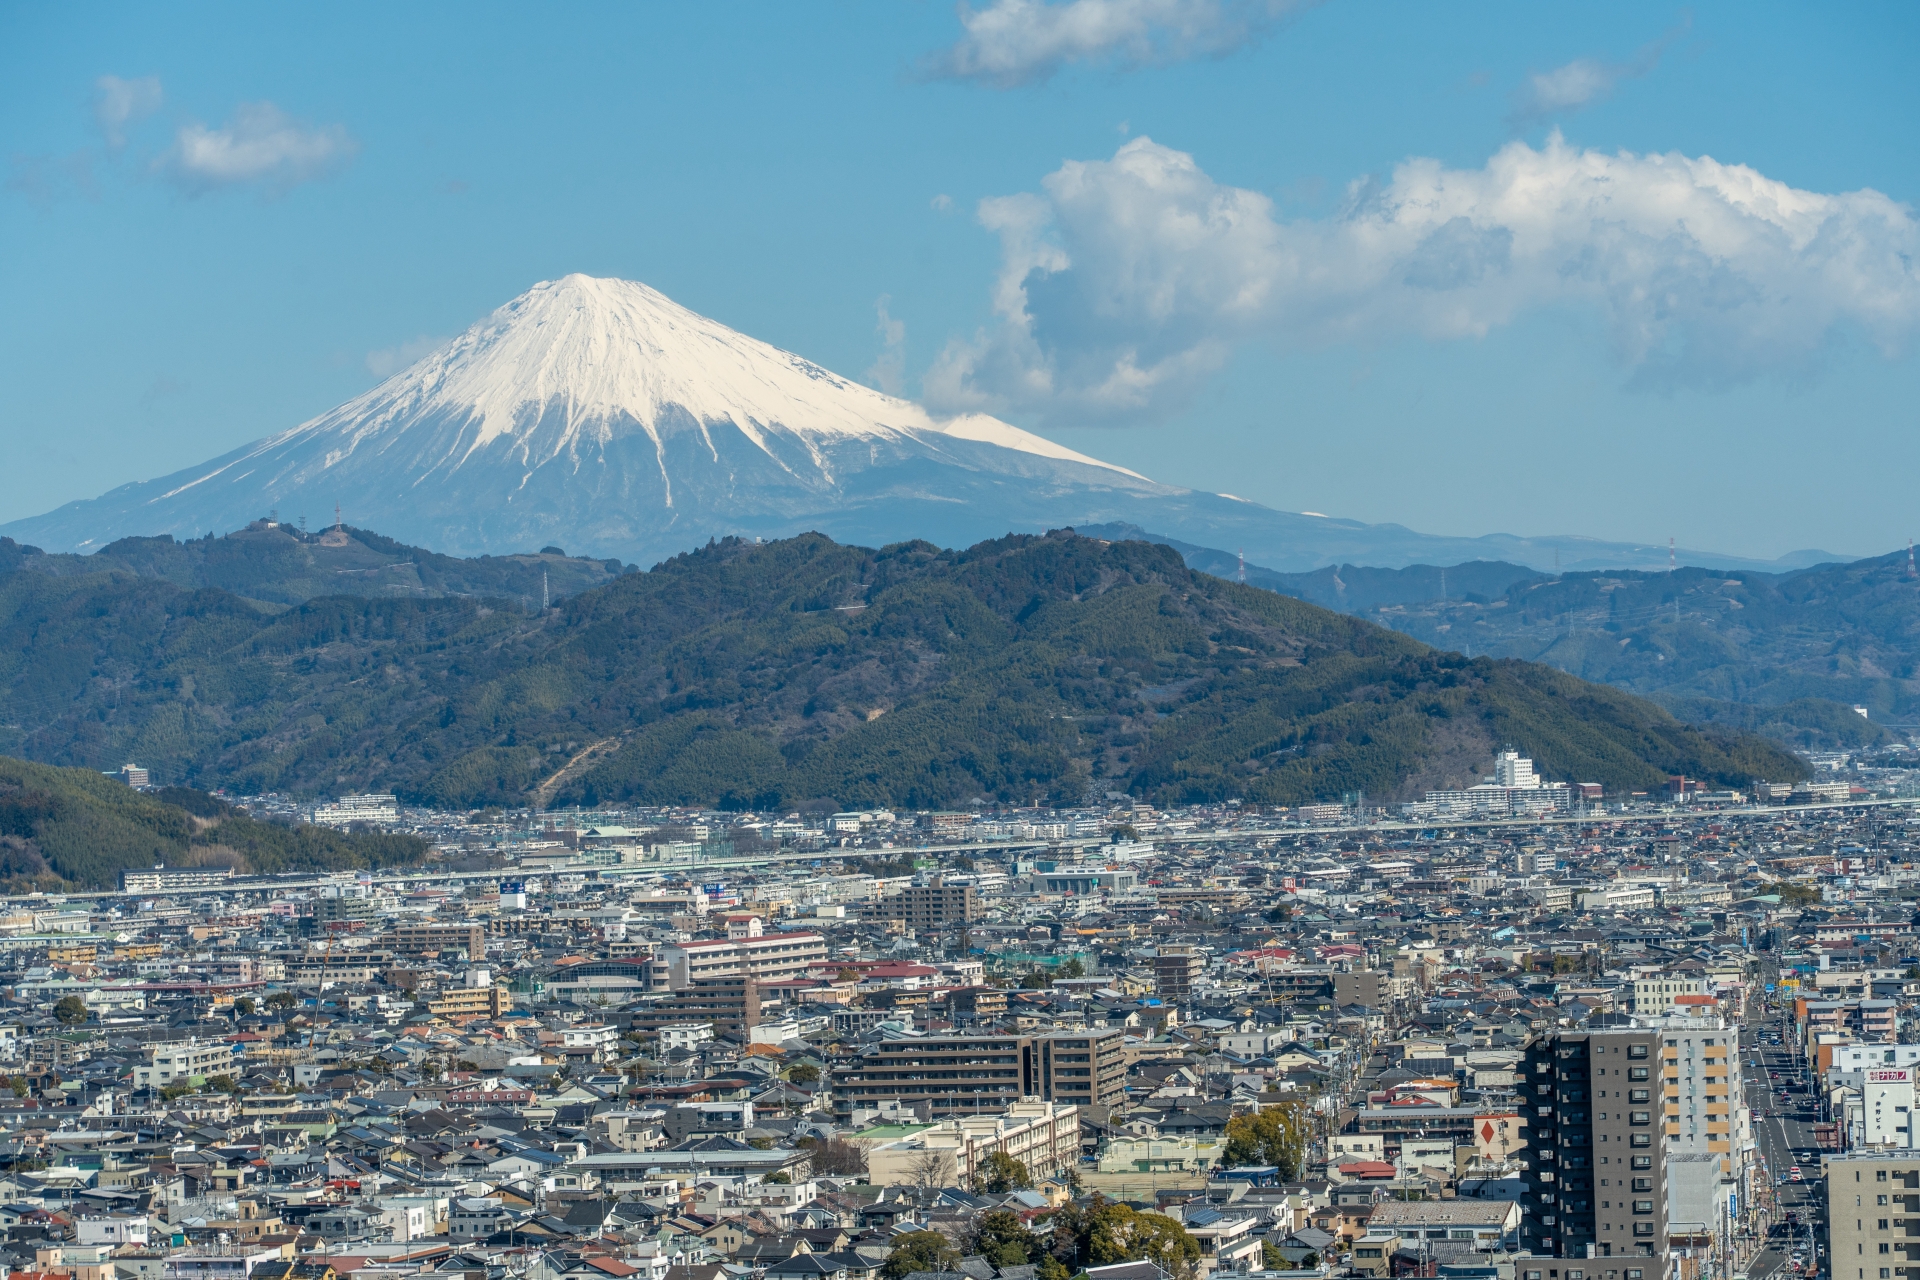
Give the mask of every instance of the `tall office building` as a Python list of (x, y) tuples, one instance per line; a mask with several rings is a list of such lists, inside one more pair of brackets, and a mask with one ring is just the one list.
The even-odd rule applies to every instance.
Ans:
[(1632, 1028), (1553, 1033), (1528, 1044), (1518, 1087), (1528, 1113), (1528, 1141), (1522, 1246), (1543, 1259), (1582, 1260), (1552, 1280), (1666, 1280), (1668, 1269), (1666, 1127), (1657, 1120), (1654, 1072), (1659, 1063), (1662, 1033), (1654, 1028)]

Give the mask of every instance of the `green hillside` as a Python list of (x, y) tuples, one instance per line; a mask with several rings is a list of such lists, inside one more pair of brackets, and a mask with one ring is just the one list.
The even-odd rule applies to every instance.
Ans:
[[(1517, 565), (1485, 562), (1392, 569), (1332, 566), (1309, 573), (1283, 573), (1245, 565), (1245, 581), (1388, 626), (1432, 644), (1475, 654), (1528, 659), (1655, 698), (1687, 720), (1748, 729), (1798, 748), (1861, 749), (1891, 740), (1884, 724), (1910, 724), (1920, 710), (1920, 581), (1905, 550), (1881, 557), (1778, 573), (1681, 568), (1674, 572), (1621, 571), (1544, 574)], [(1090, 531), (1102, 537), (1133, 536), (1177, 548), (1190, 568), (1230, 578), (1243, 572), (1232, 554), (1118, 526)], [(1866, 706), (1873, 722), (1854, 712)]]
[(0, 571), (0, 748), (40, 760), (99, 768), (137, 759), (161, 781), (314, 794), (381, 788), (440, 805), (640, 801), (772, 807), (809, 803), (943, 806), (982, 797), (1071, 800), (1121, 790), (1164, 803), (1231, 797), (1287, 804), (1361, 791), (1382, 799), (1475, 780), (1503, 744), (1531, 753), (1550, 777), (1642, 790), (1676, 771), (1730, 785), (1803, 774), (1794, 758), (1738, 730), (1688, 728), (1656, 705), (1540, 666), (1449, 654), (1356, 618), (1189, 570), (1173, 550), (1141, 542), (1103, 543), (1062, 533), (1004, 539), (954, 553), (916, 542), (873, 551), (806, 536), (762, 546), (727, 541), (586, 591), (544, 614), (494, 600), (315, 598), (271, 616), (230, 593), (117, 574), (72, 577)]
[(514, 600), (531, 609), (545, 596), (554, 601), (605, 583), (632, 569), (616, 561), (569, 557), (557, 546), (533, 554), (463, 558), (442, 555), (348, 526), (310, 534), (291, 525), (263, 521), (231, 533), (179, 542), (170, 536), (126, 538), (107, 545), (92, 555), (47, 554), (0, 537), (0, 572), (20, 570), (61, 577), (85, 577), (111, 572), (165, 581), (186, 589), (216, 589), (272, 605), (291, 605), (319, 596), (340, 595), (415, 599), (465, 595)]
[(287, 827), (258, 821), (201, 792), (177, 788), (144, 794), (93, 770), (53, 767), (0, 756), (0, 887), (7, 891), (114, 888), (121, 870), (155, 866), (229, 865), (242, 873), (339, 870), (417, 863), (429, 850), (425, 842), (413, 836), (342, 832), (309, 826)]

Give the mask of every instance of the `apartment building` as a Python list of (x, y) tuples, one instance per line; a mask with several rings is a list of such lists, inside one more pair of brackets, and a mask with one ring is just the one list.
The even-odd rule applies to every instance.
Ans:
[(428, 999), (427, 1006), (429, 1013), (435, 1017), (458, 1020), (478, 1017), (497, 1018), (512, 1008), (511, 996), (504, 987), (490, 984), (482, 987), (450, 988)]
[(972, 1186), (974, 1177), (994, 1152), (1001, 1152), (1023, 1163), (1035, 1179), (1064, 1176), (1078, 1160), (1080, 1149), (1080, 1122), (1077, 1107), (1029, 1098), (1013, 1102), (1003, 1114), (959, 1117), (941, 1122), (871, 1148), (868, 1153), (868, 1177), (877, 1185), (910, 1184), (938, 1170), (937, 1186)]
[(629, 1009), (632, 1029), (643, 1032), (658, 1032), (671, 1025), (689, 1023), (710, 1023), (714, 1029), (722, 1031), (750, 1030), (760, 1024), (761, 998), (756, 981), (742, 973), (695, 980), (689, 987), (670, 994), (650, 996)]
[(1654, 974), (1634, 979), (1631, 1012), (1636, 1015), (1664, 1015), (1672, 1009), (1677, 998), (1682, 995), (1700, 995), (1705, 993), (1704, 979), (1670, 974)]
[(190, 1040), (149, 1045), (149, 1064), (134, 1067), (134, 1087), (139, 1088), (160, 1088), (195, 1077), (236, 1074), (243, 1061), (242, 1047), (236, 1044)]
[(1072, 1105), (1114, 1104), (1124, 1095), (1124, 1032), (1118, 1029), (1026, 1035), (977, 1035), (906, 1036), (877, 1044), (854, 1064), (833, 1072), (834, 1107), (841, 1116), (890, 1098), (909, 1106), (924, 1103), (931, 1118), (998, 1113), (1023, 1097)]
[(1742, 1066), (1737, 1043), (1738, 1031), (1718, 1017), (1694, 1018), (1675, 1016), (1647, 1023), (1660, 1034), (1661, 1081), (1666, 1147), (1668, 1154), (1728, 1154), (1741, 1151), (1752, 1141), (1750, 1113), (1744, 1102)]
[(1661, 1096), (1665, 1134), (1668, 1223), (1671, 1234), (1712, 1240), (1725, 1214), (1738, 1211), (1754, 1150), (1751, 1113), (1746, 1103), (1737, 1028), (1717, 1016), (1694, 1017), (1675, 1015), (1641, 1021), (1661, 1034)]
[(206, 892), (227, 888), (234, 875), (233, 868), (213, 868), (168, 869), (157, 867), (151, 870), (122, 870), (121, 875), (121, 890), (127, 894), (152, 894)]
[(1555, 1033), (1537, 1038), (1527, 1046), (1517, 1087), (1528, 1115), (1528, 1167), (1524, 1174), (1525, 1189), (1536, 1209), (1521, 1225), (1521, 1247), (1541, 1257), (1587, 1260), (1578, 1277), (1569, 1271), (1565, 1280), (1664, 1280), (1668, 1273), (1666, 1125), (1656, 1122), (1654, 1069), (1661, 1064), (1662, 1033), (1655, 1028), (1634, 1028)]
[(936, 931), (948, 926), (968, 924), (979, 917), (979, 903), (973, 884), (949, 885), (944, 876), (934, 875), (926, 885), (911, 885), (897, 893), (888, 895), (869, 905), (862, 913), (867, 918), (879, 920), (898, 920), (914, 931)]
[(828, 953), (826, 939), (818, 934), (795, 932), (734, 939), (695, 940), (663, 946), (656, 955), (656, 987), (660, 970), (664, 970), (666, 988), (678, 991), (689, 987), (701, 979), (744, 974), (763, 984), (803, 976), (809, 966), (825, 960)]
[(1338, 1006), (1359, 1005), (1375, 1010), (1383, 1008), (1391, 997), (1391, 975), (1368, 969), (1337, 971), (1332, 974), (1333, 1000)]
[(1908, 1214), (1920, 1211), (1920, 1156), (1910, 1150), (1858, 1150), (1844, 1154), (1829, 1154), (1825, 1159), (1830, 1264), (1832, 1280), (1888, 1280), (1909, 1275), (1912, 1265), (1920, 1262), (1920, 1236), (1909, 1236)]
[(1171, 1003), (1186, 1003), (1191, 996), (1192, 988), (1205, 972), (1206, 958), (1193, 947), (1181, 945), (1169, 945), (1160, 947), (1152, 962), (1156, 994), (1164, 1001)]
[(405, 954), (442, 953), (459, 950), (465, 952), (470, 960), (484, 959), (486, 948), (486, 929), (479, 923), (414, 923), (398, 925), (392, 932), (390, 941), (394, 952)]

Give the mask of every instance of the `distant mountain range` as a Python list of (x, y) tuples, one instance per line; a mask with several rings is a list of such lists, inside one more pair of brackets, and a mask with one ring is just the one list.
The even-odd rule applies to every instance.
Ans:
[[(919, 406), (878, 392), (704, 318), (640, 284), (575, 275), (538, 285), (453, 341), (358, 397), (313, 420), (187, 469), (0, 527), (0, 533), (53, 552), (80, 552), (164, 533), (182, 541), (236, 530), (267, 516), (324, 523), (339, 505), (353, 523), (450, 556), (522, 554), (552, 543), (595, 558), (650, 565), (721, 536), (773, 539), (816, 530), (844, 543), (877, 546), (920, 538), (953, 548), (1005, 534), (1123, 521), (1200, 545), (1231, 547), (1278, 571), (1305, 571), (1349, 562), (1380, 566), (1504, 559), (1536, 570), (1666, 566), (1669, 548), (1566, 536), (1454, 538), (1264, 507), (1256, 502), (1159, 483), (981, 415), (939, 421)], [(1716, 568), (1781, 569), (1832, 558), (1806, 551), (1769, 563), (1682, 549), (1681, 562)]]
[[(1549, 777), (1645, 790), (1678, 771), (1726, 785), (1805, 776), (1804, 764), (1746, 732), (1689, 727), (1649, 701), (1536, 664), (1446, 653), (1363, 620), (1191, 570), (1171, 548), (1061, 534), (1004, 538), (955, 553), (918, 541), (873, 551), (810, 535), (761, 545), (728, 539), (641, 572), (623, 572), (580, 590), (594, 563), (535, 556), (550, 578), (563, 563), (577, 591), (550, 609), (527, 603), (527, 565), (424, 565), (442, 585), (500, 571), (509, 598), (419, 591), (297, 597), (341, 568), (289, 533), (263, 529), (238, 540), (134, 546), (143, 556), (49, 557), (0, 541), (0, 752), (95, 770), (137, 760), (161, 783), (313, 795), (379, 789), (443, 806), (635, 802), (766, 808), (1086, 799), (1117, 790), (1164, 803), (1233, 798), (1288, 804), (1361, 793), (1384, 800), (1478, 780), (1503, 744), (1528, 752)], [(326, 553), (379, 560), (382, 540), (356, 532)], [(205, 583), (221, 572), (248, 594)]]
[[(1244, 571), (1248, 582), (1371, 620), (1435, 645), (1481, 655), (1527, 659), (1654, 698), (1690, 721), (1735, 724), (1802, 747), (1861, 747), (1887, 741), (1887, 725), (1913, 726), (1920, 718), (1920, 577), (1905, 550), (1887, 556), (1780, 573), (1683, 567), (1675, 572), (1619, 571), (1542, 574), (1522, 565), (1494, 561), (1384, 569), (1344, 565), (1290, 574), (1251, 564)], [(1082, 533), (1101, 538), (1142, 538), (1172, 546), (1197, 570), (1233, 578), (1241, 572), (1236, 555), (1126, 526), (1087, 526)]]

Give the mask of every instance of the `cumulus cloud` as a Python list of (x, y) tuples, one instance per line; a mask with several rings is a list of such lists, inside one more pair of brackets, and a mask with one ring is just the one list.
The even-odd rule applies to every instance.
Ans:
[(969, 340), (951, 342), (926, 376), (926, 398), (941, 409), (1032, 413), (1058, 424), (1154, 420), (1177, 410), (1240, 342), (1256, 337), (1299, 348), (1415, 335), (1439, 340), (1479, 337), (1543, 307), (1583, 309), (1604, 321), (1617, 362), (1641, 386), (1724, 385), (1811, 366), (1838, 332), (1857, 332), (1892, 354), (1920, 319), (1920, 226), (1909, 209), (1870, 189), (1832, 195), (1805, 191), (1705, 156), (1611, 154), (1571, 147), (1556, 133), (1539, 149), (1514, 141), (1477, 169), (1449, 169), (1431, 158), (1405, 161), (1386, 183), (1352, 183), (1343, 212), (1329, 219), (1280, 221), (1265, 194), (1217, 183), (1186, 154), (1138, 137), (1105, 161), (1070, 161), (1042, 181), (1040, 191), (982, 201), (978, 220), (1001, 240), (1002, 265), (992, 294), (997, 323)]
[(125, 79), (111, 75), (103, 75), (95, 81), (94, 119), (110, 148), (117, 151), (126, 145), (126, 127), (158, 111), (164, 99), (161, 81), (154, 76)]
[(370, 351), (365, 358), (365, 364), (369, 372), (378, 378), (384, 379), (414, 363), (446, 343), (449, 339), (422, 335), (393, 347)]
[(1303, 0), (1062, 0), (995, 0), (978, 10), (961, 3), (957, 12), (965, 33), (957, 43), (927, 59), (926, 71), (935, 77), (972, 80), (1004, 89), (1046, 80), (1069, 63), (1134, 68), (1228, 54), (1254, 39), (1302, 6)]
[(1509, 120), (1517, 126), (1576, 111), (1609, 98), (1622, 81), (1643, 78), (1656, 70), (1667, 48), (1686, 34), (1690, 26), (1690, 18), (1643, 47), (1626, 62), (1611, 63), (1591, 58), (1581, 58), (1545, 72), (1533, 73), (1515, 92)]
[(327, 175), (352, 157), (358, 146), (342, 126), (308, 127), (291, 118), (270, 102), (240, 104), (229, 121), (217, 129), (191, 122), (178, 130), (173, 147), (159, 160), (159, 172), (189, 194), (198, 195), (224, 187), (256, 183), (275, 191), (284, 191), (300, 183)]

